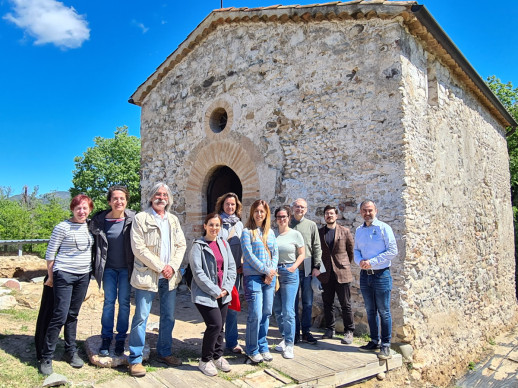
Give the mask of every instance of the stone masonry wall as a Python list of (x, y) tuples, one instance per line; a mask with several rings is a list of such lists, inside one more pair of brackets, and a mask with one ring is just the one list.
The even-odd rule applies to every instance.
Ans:
[(512, 213), (510, 197), (508, 156), (504, 131), (454, 77), (413, 39), (406, 38), (402, 44), (403, 52), (402, 62), (404, 87), (405, 165), (407, 189), (404, 194), (406, 229), (403, 234), (407, 250), (402, 272), (407, 282), (401, 292), (404, 325), (396, 329), (397, 337), (414, 345), (414, 375), (442, 385), (450, 382), (452, 377), (465, 372), (466, 367), (487, 344), (508, 325), (516, 324), (516, 313)]
[[(175, 204), (172, 210), (180, 216), (187, 237), (191, 239), (199, 235), (205, 190), (208, 179), (218, 164), (218, 153), (227, 153), (228, 142), (238, 145), (251, 157), (243, 164), (253, 164), (256, 172), (259, 192), (249, 198), (267, 200), (273, 209), (282, 204), (289, 204), (298, 197), (306, 198), (309, 205), (308, 218), (321, 222), (325, 204), (339, 205), (343, 216), (340, 222), (353, 230), (362, 221), (357, 212), (359, 203), (368, 196), (378, 202), (380, 219), (392, 225), (402, 253), (393, 265), (394, 285), (393, 304), (395, 322), (402, 322), (398, 291), (404, 285), (400, 257), (404, 257), (404, 246), (401, 237), (404, 227), (404, 204), (401, 198), (404, 187), (404, 165), (401, 97), (398, 91), (401, 82), (400, 41), (404, 32), (397, 21), (373, 20), (311, 23), (249, 23), (221, 25), (165, 77), (145, 99), (142, 109), (142, 185), (144, 192), (157, 180), (164, 180), (173, 187)], [(232, 115), (227, 129), (217, 134), (207, 130), (206, 118), (219, 100)], [(359, 283), (353, 283), (353, 299), (357, 322), (366, 322), (363, 300), (359, 294)], [(242, 162), (235, 166), (230, 164), (243, 182), (251, 172), (239, 173)], [(197, 196), (197, 205), (188, 205), (191, 198)], [(358, 276), (359, 270), (354, 266), (353, 272)], [(246, 209), (242, 218), (249, 217)]]

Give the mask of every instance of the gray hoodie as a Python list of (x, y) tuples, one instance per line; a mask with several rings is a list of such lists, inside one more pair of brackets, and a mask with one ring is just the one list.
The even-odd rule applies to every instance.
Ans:
[(191, 296), (192, 302), (210, 307), (218, 307), (218, 302), (216, 298), (220, 295), (223, 289), (227, 291), (228, 295), (223, 298), (222, 303), (225, 304), (231, 301), (231, 295), (234, 285), (236, 277), (236, 265), (229, 244), (220, 237), (218, 237), (217, 242), (224, 261), (223, 271), (222, 288), (218, 286), (217, 266), (216, 259), (211, 249), (205, 239), (201, 238), (194, 241), (190, 254), (189, 262), (193, 275), (193, 279), (191, 287)]

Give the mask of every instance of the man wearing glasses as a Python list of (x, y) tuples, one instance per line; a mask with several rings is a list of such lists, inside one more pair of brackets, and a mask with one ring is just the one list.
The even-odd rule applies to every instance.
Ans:
[[(300, 198), (295, 200), (292, 206), (293, 210), (293, 215), (289, 226), (302, 234), (305, 245), (305, 256), (304, 265), (299, 267), (300, 287), (300, 297), (302, 301), (302, 314), (299, 316), (299, 293), (297, 292), (295, 303), (296, 322), (295, 343), (299, 341), (311, 344), (316, 344), (317, 340), (310, 333), (312, 313), (313, 293), (311, 282), (312, 277), (320, 274), (321, 259), (322, 253), (318, 231), (316, 223), (304, 217), (307, 212), (307, 203), (304, 199)], [(302, 337), (300, 337), (300, 331), (302, 328)]]
[(143, 352), (145, 341), (147, 320), (150, 313), (153, 301), (158, 294), (160, 298), (160, 316), (158, 341), (156, 347), (159, 361), (170, 366), (180, 366), (183, 362), (172, 355), (172, 333), (175, 321), (176, 288), (181, 280), (179, 270), (186, 248), (186, 241), (177, 217), (169, 212), (172, 205), (172, 195), (168, 186), (164, 183), (158, 183), (150, 190), (147, 209), (137, 214), (132, 225), (131, 236), (131, 245), (135, 257), (133, 270), (130, 283), (135, 289), (135, 314), (132, 321), (129, 339), (129, 375), (137, 377), (142, 377), (147, 373), (142, 364)]
[(318, 276), (323, 288), (323, 292), (322, 296), (326, 326), (326, 330), (322, 338), (332, 339), (335, 333), (334, 299), (336, 294), (340, 303), (344, 328), (344, 338), (340, 341), (344, 344), (351, 344), (353, 341), (354, 324), (351, 303), (350, 283), (353, 279), (351, 271), (351, 264), (354, 258), (354, 244), (352, 235), (349, 229), (336, 223), (338, 213), (336, 207), (328, 205), (324, 209), (324, 216), (326, 225), (319, 229), (319, 233), (322, 250), (322, 261), (326, 271)]

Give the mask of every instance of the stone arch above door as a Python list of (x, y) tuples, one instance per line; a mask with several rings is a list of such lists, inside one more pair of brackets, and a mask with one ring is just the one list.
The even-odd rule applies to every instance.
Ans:
[(251, 203), (260, 197), (260, 184), (257, 170), (258, 154), (257, 150), (252, 150), (237, 142), (221, 141), (212, 141), (207, 144), (192, 151), (190, 159), (191, 168), (185, 192), (186, 208), (186, 224), (193, 227), (187, 231), (188, 237), (195, 237), (200, 235), (202, 229), (203, 219), (206, 213), (206, 194), (209, 181), (215, 170), (223, 166), (227, 166), (232, 169), (239, 178), (242, 185), (242, 202), (244, 207), (249, 207)]

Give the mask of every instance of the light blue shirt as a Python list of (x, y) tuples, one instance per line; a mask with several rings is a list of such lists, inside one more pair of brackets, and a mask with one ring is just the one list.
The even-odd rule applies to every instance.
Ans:
[(355, 234), (354, 257), (355, 262), (358, 266), (361, 260), (368, 260), (372, 269), (378, 270), (386, 268), (391, 266), (391, 260), (397, 255), (398, 251), (394, 234), (390, 226), (385, 223), (380, 221), (375, 217), (372, 223), (369, 227), (364, 223), (357, 228)]
[(262, 231), (260, 228), (256, 229), (256, 235), (254, 240), (253, 236), (253, 232), (247, 228), (243, 230), (241, 237), (241, 244), (243, 252), (243, 273), (245, 276), (256, 275), (268, 275), (271, 269), (277, 270), (278, 260), (278, 247), (274, 231), (270, 229), (267, 238), (267, 244), (270, 251), (270, 255), (265, 248), (262, 239)]

